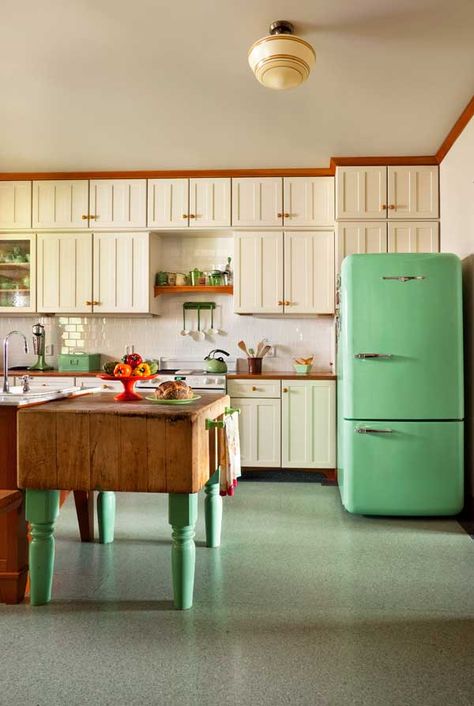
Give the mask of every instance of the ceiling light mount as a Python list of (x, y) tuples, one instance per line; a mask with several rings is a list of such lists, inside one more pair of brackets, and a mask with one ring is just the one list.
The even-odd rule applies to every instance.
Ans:
[(286, 20), (279, 20), (272, 23), (269, 28), (269, 35), (290, 34), (294, 34), (294, 25), (290, 22)]
[(309, 43), (294, 34), (294, 28), (292, 23), (286, 20), (277, 20), (270, 25), (269, 34), (256, 41), (249, 50), (248, 60), (251, 68), (259, 82), (266, 87), (278, 90), (284, 90), (301, 85), (308, 77), (316, 59), (315, 51)]

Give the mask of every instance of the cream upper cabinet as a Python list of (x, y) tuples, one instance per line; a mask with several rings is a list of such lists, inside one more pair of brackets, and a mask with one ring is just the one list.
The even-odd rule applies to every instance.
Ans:
[(0, 229), (23, 229), (31, 227), (31, 201), (32, 183), (29, 181), (0, 181)]
[(288, 226), (309, 226), (316, 227), (333, 226), (334, 220), (334, 177), (316, 177), (312, 178), (300, 177), (284, 177), (283, 181), (284, 187), (284, 223)]
[(336, 167), (336, 219), (366, 219), (385, 218), (387, 211), (387, 174), (385, 166), (372, 166), (368, 167), (351, 166), (347, 167)]
[(49, 180), (33, 181), (33, 228), (88, 228), (89, 200), (89, 180), (59, 180), (55, 181)]
[(179, 179), (152, 179), (148, 180), (148, 227), (155, 228), (183, 228), (188, 226), (189, 216), (189, 181), (186, 177)]
[(339, 270), (343, 259), (350, 254), (387, 253), (387, 221), (381, 222), (341, 222), (337, 224), (336, 238), (337, 244), (337, 269)]
[(273, 468), (281, 466), (281, 402), (279, 396), (277, 399), (231, 398), (232, 407), (240, 408), (239, 423), (241, 455), (241, 464), (245, 467), (256, 467)]
[(235, 232), (234, 239), (234, 312), (239, 313), (283, 313), (283, 232)]
[(283, 222), (283, 181), (281, 177), (265, 177), (261, 178), (232, 178), (232, 225), (245, 227), (252, 226), (258, 227), (263, 226), (281, 226)]
[(329, 314), (334, 313), (334, 232), (332, 230), (313, 232), (291, 232), (285, 231), (284, 238), (284, 313), (303, 314)]
[(388, 224), (388, 252), (395, 253), (432, 253), (439, 252), (439, 224), (437, 221), (427, 222), (416, 221), (412, 222), (392, 222)]
[(335, 447), (336, 443), (335, 435), (336, 427), (335, 415), (336, 403), (336, 388), (335, 381), (314, 380), (309, 381), (282, 380), (282, 468), (320, 468), (331, 469), (335, 467), (336, 459)]
[(189, 227), (229, 227), (231, 222), (231, 180), (227, 178), (208, 179), (200, 178), (198, 179), (190, 179), (189, 188), (190, 188), (189, 201)]
[(388, 166), (388, 218), (393, 219), (436, 219), (439, 215), (439, 201), (438, 166)]
[(49, 312), (86, 313), (92, 311), (92, 233), (38, 233), (37, 238), (37, 308), (39, 312)]
[(93, 309), (94, 313), (156, 313), (155, 308), (157, 303), (153, 295), (154, 274), (158, 268), (157, 245), (157, 237), (147, 233), (94, 233), (93, 264), (94, 262), (93, 297), (94, 302)]
[(90, 225), (94, 228), (135, 228), (146, 227), (147, 215), (147, 185), (145, 179), (137, 179), (131, 180), (120, 179), (116, 180), (90, 180)]

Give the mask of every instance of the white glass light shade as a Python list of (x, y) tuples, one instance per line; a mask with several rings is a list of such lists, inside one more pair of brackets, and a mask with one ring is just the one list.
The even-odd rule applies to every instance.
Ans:
[(289, 34), (277, 34), (264, 37), (255, 42), (250, 49), (248, 58), (249, 64), (257, 79), (264, 87), (280, 90), (297, 87), (307, 79), (316, 59), (315, 53), (310, 44), (295, 35)]

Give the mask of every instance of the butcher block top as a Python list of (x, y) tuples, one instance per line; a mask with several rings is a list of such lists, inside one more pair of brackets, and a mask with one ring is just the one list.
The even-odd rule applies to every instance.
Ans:
[(200, 399), (185, 405), (160, 405), (146, 400), (130, 402), (115, 402), (114, 393), (102, 392), (23, 409), (18, 412), (18, 487), (24, 488), (75, 490), (109, 490), (135, 492), (158, 492), (191, 493), (198, 492), (206, 483), (214, 469), (209, 450), (210, 433), (206, 428), (206, 419), (214, 420), (221, 416), (230, 405), (230, 397), (221, 393), (204, 393)]
[(337, 376), (333, 372), (327, 371), (316, 371), (305, 374), (297, 374), (293, 369), (288, 371), (273, 371), (263, 372), (259, 374), (252, 374), (244, 372), (239, 372), (228, 374), (226, 375), (227, 379), (245, 379), (259, 381), (257, 380), (270, 379), (320, 380), (336, 380)]

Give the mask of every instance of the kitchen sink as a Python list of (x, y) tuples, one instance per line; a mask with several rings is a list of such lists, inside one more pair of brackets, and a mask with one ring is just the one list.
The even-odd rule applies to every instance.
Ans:
[(78, 386), (59, 386), (34, 385), (25, 393), (22, 386), (11, 386), (9, 393), (0, 393), (0, 405), (22, 405), (34, 402), (50, 401), (63, 398), (80, 391)]

